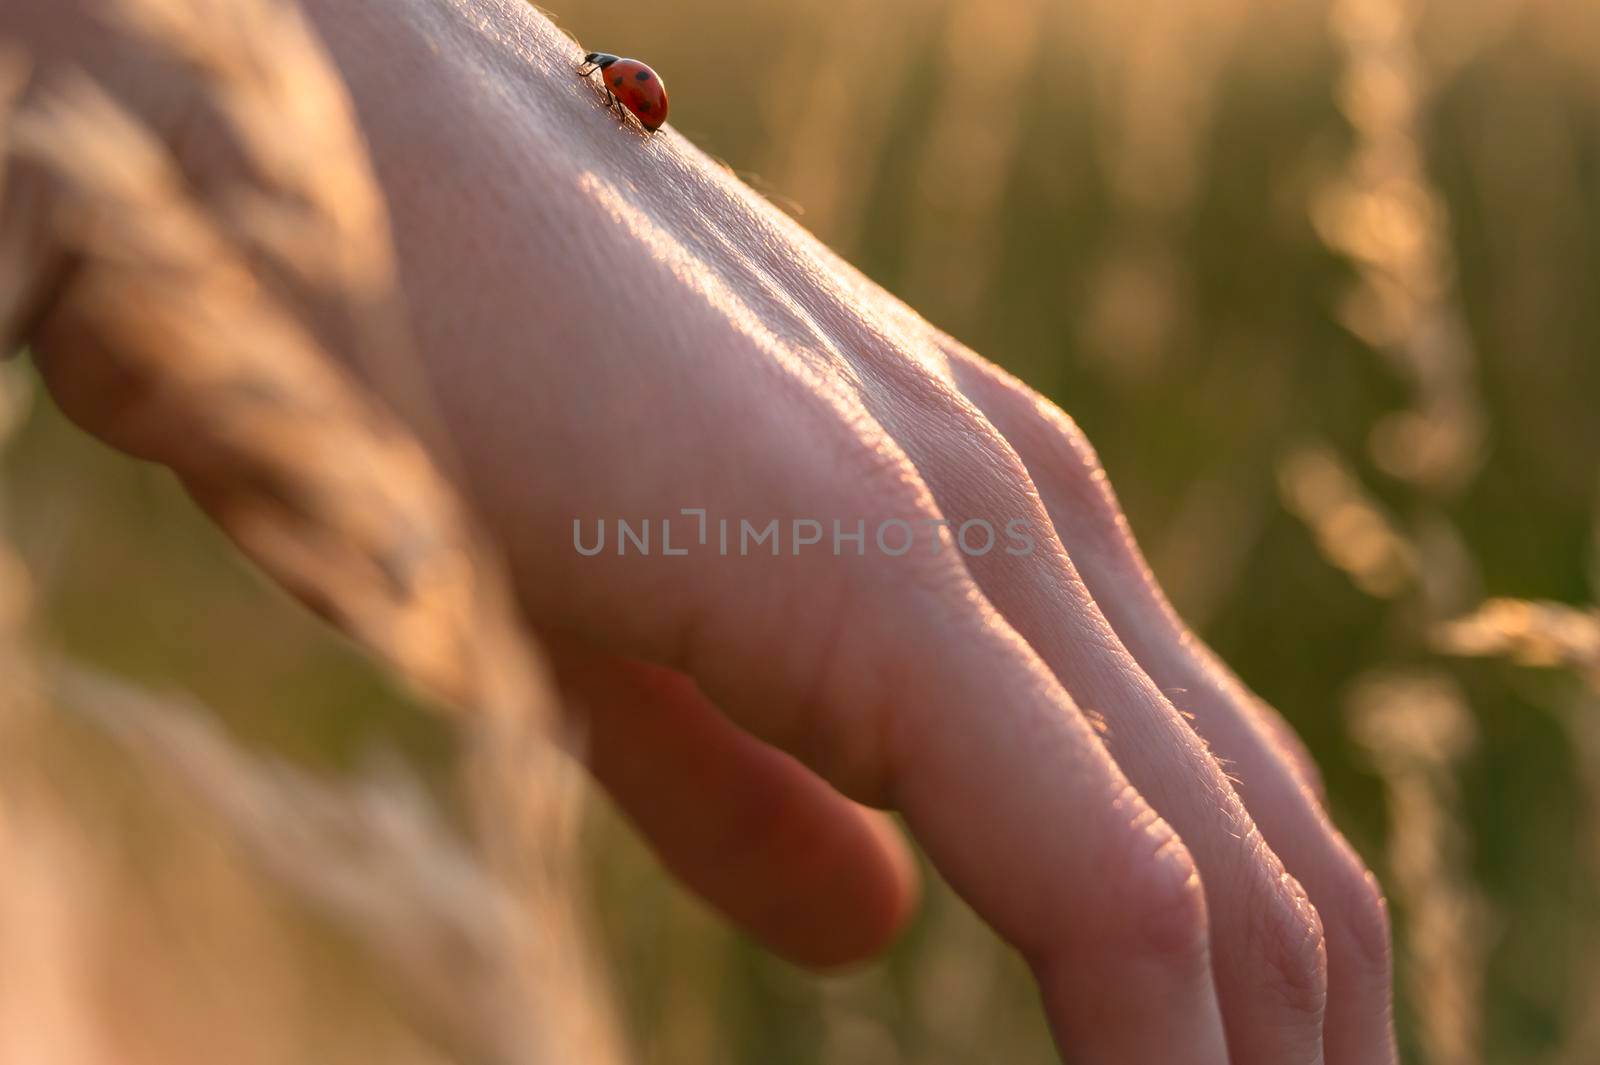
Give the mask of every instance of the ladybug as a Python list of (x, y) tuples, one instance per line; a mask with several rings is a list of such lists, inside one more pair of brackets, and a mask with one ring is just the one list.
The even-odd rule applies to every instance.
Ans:
[(659, 76), (643, 62), (606, 53), (592, 52), (587, 54), (578, 69), (578, 76), (587, 79), (597, 70), (601, 72), (608, 106), (615, 108), (620, 119), (623, 107), (634, 115), (646, 130), (654, 132), (666, 121), (668, 110), (667, 92)]

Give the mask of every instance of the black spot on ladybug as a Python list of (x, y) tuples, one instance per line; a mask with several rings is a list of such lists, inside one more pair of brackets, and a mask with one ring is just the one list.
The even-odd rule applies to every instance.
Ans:
[(651, 72), (647, 70), (640, 70), (635, 76), (637, 81), (646, 82), (651, 79)]
[(638, 109), (642, 112), (649, 112), (652, 108), (652, 103), (648, 100), (640, 100), (637, 104)]
[(620, 75), (614, 79), (614, 85), (618, 87), (622, 86), (624, 80)]

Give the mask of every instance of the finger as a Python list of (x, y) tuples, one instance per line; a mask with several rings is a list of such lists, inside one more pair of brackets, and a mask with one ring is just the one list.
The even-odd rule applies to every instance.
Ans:
[[(925, 625), (915, 619), (943, 613), (934, 603), (900, 617), (878, 641), (905, 723), (886, 751), (884, 785), (950, 882), (1028, 959), (1036, 974), (1057, 1039), (1072, 1062), (1226, 1062), (1227, 1050), (1211, 972), (1205, 902), (1189, 851), (1111, 763), (1087, 722), (1019, 637), (986, 605), (984, 624)], [(867, 690), (849, 695), (852, 705), (871, 705)], [(895, 655), (889, 639), (921, 653)]]
[(1322, 936), (1316, 913), (1272, 851), (1264, 845), (1247, 811), (1201, 740), (1118, 640), (1051, 530), (1020, 459), (980, 411), (957, 390), (906, 359), (873, 368), (892, 400), (875, 412), (923, 472), (942, 510), (955, 523), (978, 518), (997, 525), (1021, 517), (1034, 532), (1037, 549), (1023, 558), (985, 547), (986, 535), (962, 547), (962, 557), (988, 599), (1037, 652), (1079, 705), (1096, 710), (1106, 721), (1104, 743), (1133, 784), (1171, 824), (1192, 854), (1208, 899), (1215, 978), (1233, 1060), (1241, 1065), (1320, 1062), (1325, 984)]
[(733, 726), (681, 673), (600, 653), (565, 641), (551, 648), (564, 698), (583, 713), (588, 767), (644, 835), (667, 868), (720, 911), (777, 952), (803, 965), (831, 967), (868, 958), (883, 949), (905, 924), (918, 896), (914, 860), (894, 824), (883, 814), (852, 803), (795, 760)]
[(1305, 889), (1322, 921), (1327, 950), (1328, 988), (1323, 1050), (1330, 1065), (1365, 1065), (1395, 1062), (1387, 917), (1375, 881), (1328, 819), (1320, 798), (1320, 782), (1302, 746), (1274, 712), (1259, 702), (1184, 626), (1164, 598), (1127, 530), (1111, 489), (1089, 447), (1064, 414), (992, 366), (966, 353), (953, 354), (961, 386), (1016, 448), (1082, 578), (1120, 639), (1158, 686), (1190, 714), (1215, 755), (1231, 768), (1236, 788), (1266, 840)]
[[(1226, 1061), (1226, 1050), (1211, 972), (1205, 901), (1190, 853), (1110, 759), (1087, 720), (1028, 645), (983, 596), (958, 558), (917, 552), (898, 571), (879, 562), (853, 579), (838, 619), (849, 623), (830, 645), (829, 685), (807, 715), (799, 746), (823, 752), (819, 759), (852, 785), (892, 797), (945, 875), (1034, 965), (1057, 1036), (1076, 1061)], [(867, 513), (867, 519), (941, 516), (920, 476), (898, 464), (896, 478), (843, 512)], [(868, 438), (874, 455), (902, 455), (896, 440)], [(861, 737), (879, 737), (877, 750), (861, 751)]]
[[(649, 626), (671, 618), (677, 631), (654, 638), (675, 650), (667, 659), (695, 678), (709, 697), (746, 728), (794, 754), (845, 793), (866, 802), (896, 806), (945, 878), (1035, 967), (1054, 1030), (1076, 1062), (1174, 1061), (1221, 1065), (1228, 1060), (1211, 972), (1204, 898), (1188, 851), (1121, 774), (1061, 686), (979, 592), (958, 560), (917, 551), (899, 558), (822, 552), (679, 559), (677, 568), (655, 567), (633, 585), (656, 608), (631, 615), (640, 645), (652, 641)], [(718, 482), (745, 507), (789, 517), (858, 515), (868, 528), (939, 517), (925, 486), (897, 447), (863, 412), (819, 407), (816, 382), (801, 378), (791, 403), (767, 397), (761, 408), (807, 447), (762, 453), (760, 481), (735, 485), (729, 473)]]

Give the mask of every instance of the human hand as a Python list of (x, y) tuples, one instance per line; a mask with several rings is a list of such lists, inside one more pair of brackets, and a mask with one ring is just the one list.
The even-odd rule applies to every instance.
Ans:
[[(517, 0), (313, 0), (307, 6), (350, 85), (389, 205), (414, 332), (456, 467), (510, 559), (525, 610), (546, 638), (570, 701), (586, 715), (593, 769), (681, 877), (775, 948), (804, 962), (835, 964), (877, 951), (906, 917), (915, 889), (904, 847), (875, 806), (898, 810), (940, 871), (1033, 966), (1060, 1042), (1077, 1061), (1392, 1062), (1386, 927), (1377, 890), (1323, 813), (1309, 765), (1276, 716), (1247, 693), (1170, 612), (1138, 555), (1092, 451), (1063, 413), (919, 319), (672, 133), (647, 139), (618, 124), (573, 73), (582, 52)], [(1031, 552), (933, 550), (932, 521), (1027, 528)], [(697, 544), (688, 507), (733, 523), (733, 551)], [(616, 553), (616, 519), (651, 522), (654, 552)], [(782, 553), (740, 552), (741, 521), (760, 527), (778, 520)], [(902, 521), (918, 533), (913, 551), (884, 551), (875, 533)], [(574, 519), (588, 544), (602, 520), (613, 538), (592, 558), (574, 546)], [(793, 553), (795, 522), (819, 522), (823, 542)], [(866, 539), (832, 552), (832, 522)], [(662, 554), (661, 521), (687, 555)]]

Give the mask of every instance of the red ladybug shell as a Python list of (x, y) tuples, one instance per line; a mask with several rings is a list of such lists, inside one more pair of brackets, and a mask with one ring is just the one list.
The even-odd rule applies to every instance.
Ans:
[(637, 60), (622, 58), (601, 69), (606, 86), (647, 130), (654, 131), (666, 121), (668, 110), (668, 98), (664, 85), (659, 76), (647, 65)]

